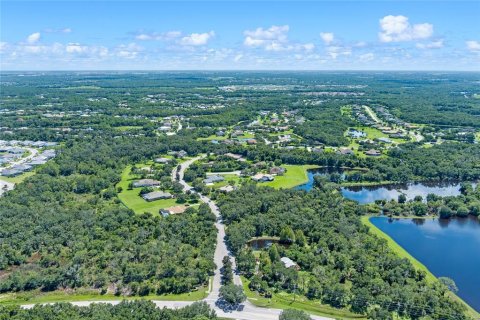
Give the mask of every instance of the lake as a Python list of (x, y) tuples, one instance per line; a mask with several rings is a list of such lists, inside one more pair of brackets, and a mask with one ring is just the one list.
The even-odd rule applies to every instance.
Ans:
[(480, 221), (474, 217), (458, 219), (392, 219), (385, 217), (372, 217), (370, 220), (374, 225), (387, 234), (414, 257), (421, 262), (437, 277), (445, 276), (454, 280), (459, 290), (457, 294), (473, 308), (480, 312)]
[(371, 203), (377, 200), (397, 200), (400, 194), (404, 194), (408, 200), (412, 200), (416, 196), (421, 196), (424, 200), (428, 194), (432, 193), (441, 196), (456, 196), (461, 194), (460, 190), (461, 182), (452, 183), (450, 182), (445, 183), (437, 182), (423, 182), (421, 183), (397, 184), (378, 186), (372, 186), (344, 187), (341, 189), (342, 195), (346, 198), (357, 201), (361, 204)]
[[(365, 204), (374, 202), (377, 200), (397, 200), (400, 194), (405, 194), (407, 200), (411, 200), (416, 196), (422, 196), (424, 200), (428, 194), (432, 193), (441, 196), (453, 196), (460, 195), (461, 182), (424, 182), (420, 183), (396, 184), (370, 186), (341, 187), (341, 192), (344, 197), (348, 199), (357, 201), (361, 204)], [(308, 182), (295, 188), (298, 190), (310, 191), (314, 186), (314, 177), (317, 175), (327, 175), (335, 172), (340, 173), (343, 178), (344, 174), (342, 170), (331, 168), (332, 169), (321, 168), (323, 169), (310, 170), (307, 172), (308, 176)]]

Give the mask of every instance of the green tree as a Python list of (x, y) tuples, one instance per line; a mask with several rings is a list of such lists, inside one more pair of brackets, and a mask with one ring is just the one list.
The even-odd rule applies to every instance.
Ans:
[(287, 226), (283, 228), (280, 233), (280, 243), (289, 244), (291, 244), (295, 242), (295, 236), (294, 232), (291, 227)]
[(311, 320), (312, 318), (305, 312), (301, 310), (291, 309), (286, 309), (288, 310), (283, 310), (279, 317), (279, 320)]
[(296, 243), (300, 246), (302, 247), (306, 245), (307, 241), (306, 242), (306, 238), (302, 230), (296, 230), (295, 235)]
[(228, 284), (221, 287), (219, 293), (219, 297), (228, 303), (234, 305), (239, 304), (245, 301), (246, 300), (246, 296), (241, 285)]

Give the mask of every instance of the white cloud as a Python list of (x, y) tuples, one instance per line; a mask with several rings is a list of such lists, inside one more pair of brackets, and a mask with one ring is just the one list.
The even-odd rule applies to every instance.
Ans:
[(473, 52), (477, 52), (480, 53), (480, 41), (470, 40), (465, 42), (468, 50)]
[(214, 30), (206, 33), (193, 33), (189, 35), (182, 37), (179, 42), (181, 45), (192, 46), (199, 46), (206, 45), (211, 38), (215, 36)]
[(288, 37), (289, 27), (288, 25), (278, 26), (274, 25), (267, 29), (261, 28), (261, 27), (254, 30), (248, 30), (244, 31), (244, 45), (253, 48), (262, 48), (267, 51), (273, 51), (277, 52), (284, 51), (306, 51), (308, 52), (314, 50), (315, 46), (313, 43), (290, 43)]
[(375, 57), (376, 56), (372, 53), (366, 53), (359, 56), (360, 61), (365, 62), (372, 61)]
[(157, 32), (149, 33), (140, 33), (135, 36), (135, 39), (138, 40), (143, 41), (152, 40), (167, 41), (175, 39), (181, 36), (183, 34), (179, 31), (167, 31), (169, 32), (155, 33)]
[(36, 32), (31, 34), (26, 38), (28, 39), (26, 39), (29, 44), (33, 44), (39, 41), (41, 35), (40, 32)]
[(244, 40), (244, 44), (249, 47), (264, 47), (268, 50), (273, 50), (281, 48), (284, 44), (288, 42), (288, 35), (289, 27), (288, 25), (278, 26), (274, 25), (267, 29), (262, 28), (258, 28), (255, 30), (248, 30), (244, 31), (245, 38)]
[(315, 49), (315, 45), (312, 43), (307, 43), (300, 46), (306, 51), (309, 52), (314, 50)]
[(432, 36), (433, 32), (433, 25), (428, 23), (410, 25), (408, 17), (400, 15), (397, 16), (389, 15), (380, 19), (380, 24), (381, 32), (379, 32), (379, 38), (381, 42), (392, 42), (409, 41), (421, 39), (426, 39)]
[(235, 56), (234, 59), (235, 62), (239, 62), (243, 57), (243, 54), (239, 54)]
[(326, 48), (327, 53), (333, 60), (337, 59), (337, 57), (342, 56), (350, 56), (352, 53), (351, 49), (346, 47), (338, 46), (330, 46)]
[(0, 53), (3, 53), (6, 49), (7, 51), (8, 45), (8, 43), (6, 42), (0, 42)]
[(330, 32), (321, 32), (320, 35), (321, 38), (326, 45), (330, 45), (334, 40), (334, 34)]
[(121, 58), (130, 59), (135, 59), (143, 50), (143, 48), (134, 43), (129, 43), (131, 44), (123, 45), (124, 44), (117, 46), (114, 50), (115, 57), (116, 56)]
[(70, 43), (66, 45), (65, 50), (68, 53), (83, 53), (87, 51), (88, 50), (88, 46), (83, 46), (78, 43)]
[(427, 43), (417, 43), (416, 46), (417, 48), (422, 49), (439, 49), (444, 47), (444, 40), (442, 39), (434, 41)]
[(72, 31), (72, 29), (70, 28), (61, 28), (59, 29), (49, 28), (44, 30), (42, 30), (46, 33), (71, 33)]

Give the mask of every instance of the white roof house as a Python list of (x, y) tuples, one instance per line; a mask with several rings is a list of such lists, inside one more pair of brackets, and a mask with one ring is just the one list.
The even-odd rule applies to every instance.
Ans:
[(294, 261), (287, 257), (283, 257), (280, 259), (282, 263), (283, 263), (286, 268), (298, 268), (298, 266)]

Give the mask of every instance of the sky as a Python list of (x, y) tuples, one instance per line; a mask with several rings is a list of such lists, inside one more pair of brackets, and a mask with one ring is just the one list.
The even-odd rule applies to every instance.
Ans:
[(313, 70), (439, 70), (480, 71), (480, 1), (305, 1), (174, 1), (0, 1), (0, 70)]

